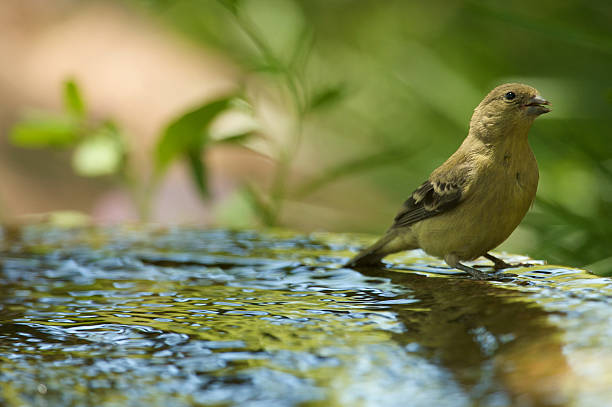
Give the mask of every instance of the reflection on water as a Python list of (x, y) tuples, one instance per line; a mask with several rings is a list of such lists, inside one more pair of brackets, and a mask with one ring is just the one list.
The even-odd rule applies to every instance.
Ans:
[(334, 235), (297, 236), (292, 234), (164, 229), (63, 230), (30, 227), (4, 234), (0, 278), (0, 404), (10, 406), (425, 406), (579, 406), (606, 405), (612, 398), (612, 309), (612, 285), (609, 279), (597, 278), (579, 270), (540, 265), (517, 270), (518, 277), (496, 282), (472, 281), (416, 251), (394, 258), (396, 266), (357, 272), (340, 266), (350, 254), (348, 248), (361, 243), (357, 237)]

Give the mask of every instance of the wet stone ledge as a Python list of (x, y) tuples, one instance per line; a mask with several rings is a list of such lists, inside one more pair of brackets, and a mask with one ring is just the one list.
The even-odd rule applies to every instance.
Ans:
[[(511, 270), (517, 276), (496, 281), (474, 281), (416, 250), (391, 257), (386, 267), (355, 271), (341, 266), (365, 242), (363, 237), (331, 234), (300, 235), (287, 232), (265, 232), (146, 227), (67, 229), (30, 226), (2, 231), (0, 263), (0, 405), (11, 406), (445, 406), (605, 406), (612, 398), (612, 282), (581, 270), (542, 264)], [(504, 260), (524, 262), (526, 258), (505, 256)]]

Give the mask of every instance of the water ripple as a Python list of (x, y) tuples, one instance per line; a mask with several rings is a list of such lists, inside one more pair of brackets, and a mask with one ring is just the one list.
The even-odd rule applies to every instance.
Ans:
[[(328, 405), (333, 406), (504, 406), (508, 405), (577, 406), (605, 405), (612, 397), (612, 349), (612, 281), (575, 269), (539, 264), (514, 270), (515, 277), (486, 282), (473, 281), (417, 250), (392, 257), (386, 268), (357, 271), (340, 266), (363, 239), (346, 235), (320, 234), (305, 236), (280, 231), (266, 232), (163, 228), (53, 229), (30, 225), (3, 243), (0, 304), (0, 400), (2, 405), (191, 406), (201, 405), (272, 406)], [(505, 258), (510, 261), (528, 261), (518, 256)]]

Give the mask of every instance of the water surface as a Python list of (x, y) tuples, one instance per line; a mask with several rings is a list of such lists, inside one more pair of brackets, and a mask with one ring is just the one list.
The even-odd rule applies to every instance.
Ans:
[(544, 406), (604, 406), (612, 400), (612, 281), (575, 269), (540, 264), (513, 270), (516, 276), (498, 281), (474, 281), (416, 250), (391, 258), (387, 268), (355, 271), (341, 266), (357, 247), (365, 243), (362, 237), (329, 234), (299, 235), (283, 232), (266, 233), (178, 228), (55, 229), (41, 226), (4, 230), (0, 263), (0, 404), (8, 406)]

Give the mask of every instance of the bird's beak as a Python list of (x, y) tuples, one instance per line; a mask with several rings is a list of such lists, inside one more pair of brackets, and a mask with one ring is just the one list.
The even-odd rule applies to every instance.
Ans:
[(527, 109), (527, 114), (539, 116), (540, 115), (552, 111), (548, 108), (544, 106), (552, 104), (549, 101), (538, 95), (536, 95), (528, 101), (528, 103), (524, 105)]

